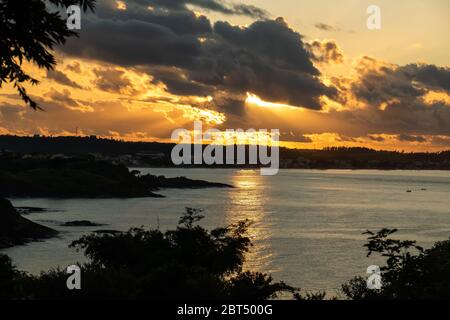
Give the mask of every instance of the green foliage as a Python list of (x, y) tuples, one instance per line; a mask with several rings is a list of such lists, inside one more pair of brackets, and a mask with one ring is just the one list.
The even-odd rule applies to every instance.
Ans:
[(54, 56), (51, 51), (55, 45), (63, 45), (68, 37), (77, 36), (76, 32), (67, 29), (66, 22), (57, 11), (51, 12), (47, 4), (51, 4), (58, 9), (64, 9), (71, 5), (78, 4), (86, 11), (87, 9), (94, 10), (95, 0), (31, 0), (25, 1), (7, 0), (0, 3), (0, 88), (3, 83), (12, 83), (25, 103), (34, 109), (40, 109), (37, 103), (28, 95), (24, 86), (25, 82), (36, 86), (40, 82), (25, 72), (22, 67), (24, 60), (33, 63), (40, 67), (49, 70), (53, 69), (56, 63)]
[(422, 247), (416, 245), (416, 241), (404, 241), (388, 238), (398, 230), (394, 229), (383, 229), (376, 233), (368, 231), (365, 233), (369, 234), (368, 242), (365, 246), (368, 250), (368, 257), (375, 252), (386, 258), (386, 265), (381, 267), (382, 284), (382, 288), (378, 290), (371, 290), (366, 287), (366, 279), (360, 277), (355, 277), (347, 283), (343, 285), (342, 289), (346, 296), (353, 299), (450, 299), (450, 240), (435, 243), (431, 249), (424, 250)]

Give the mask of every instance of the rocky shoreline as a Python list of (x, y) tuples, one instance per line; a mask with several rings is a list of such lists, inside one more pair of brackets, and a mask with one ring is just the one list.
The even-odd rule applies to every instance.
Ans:
[(36, 240), (47, 239), (55, 236), (59, 233), (57, 231), (29, 220), (21, 216), (13, 206), (9, 200), (0, 198), (0, 249), (2, 249), (18, 245), (22, 245), (32, 241), (38, 241)]
[[(122, 165), (91, 159), (82, 158), (60, 159), (25, 159), (12, 156), (0, 158), (0, 249), (6, 248), (56, 236), (58, 232), (52, 229), (26, 219), (23, 215), (49, 211), (47, 208), (23, 207), (14, 208), (9, 200), (3, 198), (114, 198), (165, 197), (155, 192), (162, 189), (171, 188), (191, 189), (196, 188), (232, 188), (231, 185), (200, 180), (194, 180), (183, 177), (169, 178), (149, 174), (143, 175), (138, 171), (129, 169)], [(94, 226), (102, 226), (88, 221), (69, 221), (62, 225), (67, 227)]]

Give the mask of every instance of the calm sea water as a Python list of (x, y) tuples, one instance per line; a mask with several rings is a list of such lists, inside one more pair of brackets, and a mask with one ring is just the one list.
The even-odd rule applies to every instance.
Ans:
[[(281, 170), (279, 174), (271, 177), (259, 175), (259, 170), (213, 169), (145, 169), (141, 172), (173, 177), (183, 175), (191, 178), (233, 184), (235, 189), (171, 190), (160, 191), (167, 198), (109, 199), (94, 200), (78, 199), (61, 200), (51, 199), (12, 199), (14, 206), (33, 206), (49, 208), (58, 211), (29, 214), (30, 219), (58, 230), (62, 234), (57, 238), (2, 250), (12, 257), (16, 265), (21, 269), (34, 273), (58, 266), (65, 267), (78, 261), (83, 261), (83, 256), (68, 247), (70, 242), (91, 231), (99, 229), (124, 230), (136, 226), (159, 227), (163, 230), (175, 227), (180, 216), (186, 206), (204, 209), (205, 220), (201, 223), (208, 228), (229, 224), (246, 218), (254, 221), (249, 232), (255, 244), (248, 255), (246, 267), (256, 270), (271, 273), (275, 279), (308, 290), (324, 290), (336, 294), (342, 283), (356, 275), (364, 275), (368, 265), (383, 263), (378, 257), (367, 258), (363, 246), (365, 238), (362, 234), (366, 229), (377, 230), (386, 227), (399, 229), (398, 237), (404, 239), (414, 239), (427, 248), (435, 241), (448, 239), (450, 235), (450, 172), (440, 171), (313, 170)], [(87, 220), (108, 225), (103, 227), (59, 227), (61, 223), (74, 220)]]

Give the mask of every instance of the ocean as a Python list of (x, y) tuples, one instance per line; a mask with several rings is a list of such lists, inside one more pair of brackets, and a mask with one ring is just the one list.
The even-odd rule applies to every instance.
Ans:
[[(133, 227), (159, 228), (163, 230), (175, 228), (185, 207), (203, 208), (204, 220), (200, 223), (207, 228), (223, 226), (245, 219), (253, 221), (248, 233), (255, 244), (248, 254), (245, 268), (272, 274), (274, 278), (308, 291), (325, 291), (338, 297), (341, 284), (356, 275), (365, 276), (368, 265), (382, 265), (384, 260), (376, 256), (367, 257), (364, 245), (366, 237), (362, 233), (368, 229), (374, 231), (385, 227), (399, 229), (396, 238), (417, 240), (420, 245), (428, 248), (436, 241), (449, 239), (450, 233), (450, 171), (390, 171), (368, 170), (312, 170), (282, 169), (277, 176), (261, 176), (259, 170), (219, 169), (139, 168), (140, 172), (173, 177), (178, 176), (232, 184), (236, 188), (186, 189), (168, 189), (159, 191), (165, 198), (106, 199), (11, 199), (14, 206), (28, 206), (49, 208), (49, 212), (30, 213), (27, 218), (60, 231), (60, 237), (2, 250), (11, 257), (18, 268), (32, 273), (58, 266), (64, 268), (77, 262), (85, 261), (83, 255), (67, 247), (71, 242), (84, 234), (100, 229), (126, 230)], [(86, 220), (106, 225), (99, 227), (61, 227), (62, 223), (75, 220)]]

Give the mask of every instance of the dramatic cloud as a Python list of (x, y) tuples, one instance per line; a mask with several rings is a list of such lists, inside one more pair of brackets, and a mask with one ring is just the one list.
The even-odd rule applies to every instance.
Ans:
[[(349, 106), (353, 103), (357, 103), (359, 107), (333, 112), (333, 116), (348, 122), (358, 122), (360, 127), (370, 133), (377, 133), (408, 134), (400, 137), (402, 141), (412, 141), (410, 137), (431, 134), (450, 135), (450, 106), (447, 99), (437, 100), (430, 103), (426, 98), (430, 93), (437, 91), (445, 95), (449, 93), (448, 86), (450, 82), (450, 69), (426, 64), (411, 64), (400, 66), (385, 63), (365, 56), (358, 67), (359, 77), (349, 83), (347, 88), (340, 87), (340, 94), (346, 96), (341, 100)], [(415, 141), (420, 142), (420, 138), (415, 137)]]
[(397, 136), (398, 140), (403, 141), (414, 142), (418, 142), (420, 143), (425, 142), (427, 141), (425, 137), (421, 136), (416, 136), (404, 134), (401, 134)]
[[(64, 52), (80, 57), (100, 60), (122, 66), (139, 68), (148, 71), (156, 83), (160, 82), (165, 84), (170, 93), (183, 95), (214, 96), (227, 92), (234, 97), (231, 101), (241, 99), (242, 105), (248, 92), (255, 93), (263, 99), (318, 110), (322, 108), (320, 96), (335, 97), (336, 90), (323, 84), (319, 78), (320, 74), (313, 64), (311, 55), (302, 40), (302, 36), (290, 28), (283, 19), (257, 21), (246, 27), (234, 26), (226, 22), (219, 21), (212, 26), (207, 18), (193, 13), (186, 8), (185, 4), (194, 4), (213, 10), (219, 10), (217, 6), (224, 3), (213, 1), (172, 1), (162, 4), (158, 1), (140, 1), (131, 3), (126, 10), (118, 10), (113, 7), (99, 7), (98, 16), (85, 22), (79, 39), (71, 40), (68, 45), (61, 48)], [(328, 58), (336, 58), (337, 47), (333, 47), (336, 52), (328, 53)], [(142, 9), (143, 4), (153, 5), (152, 10)], [(247, 7), (233, 6), (242, 9)], [(166, 10), (160, 13), (161, 8)]]
[[(365, 56), (359, 62), (352, 56), (345, 56), (335, 40), (307, 40), (282, 18), (269, 19), (267, 13), (259, 8), (230, 1), (208, 0), (133, 0), (121, 1), (99, 0), (95, 14), (84, 14), (79, 38), (70, 39), (66, 45), (58, 48), (58, 70), (51, 72), (37, 71), (37, 78), (44, 80), (39, 87), (30, 87), (29, 93), (44, 106), (46, 113), (37, 113), (21, 107), (16, 95), (1, 93), (0, 114), (0, 132), (66, 134), (78, 127), (84, 133), (135, 139), (168, 138), (173, 129), (181, 127), (189, 128), (194, 120), (205, 120), (205, 126), (214, 126), (220, 129), (235, 128), (280, 128), (282, 141), (301, 147), (348, 146), (371, 146), (394, 149), (406, 146), (416, 150), (450, 147), (450, 68), (423, 63), (396, 65)], [(212, 11), (224, 15), (240, 15), (256, 19), (246, 25), (234, 25), (226, 21), (212, 21), (205, 15)], [(340, 29), (324, 23), (318, 23), (314, 26), (322, 31), (336, 32)]]
[(383, 136), (375, 135), (368, 135), (368, 137), (369, 139), (374, 141), (381, 142), (385, 141), (385, 138)]
[(440, 90), (450, 93), (450, 69), (426, 64), (411, 64), (403, 66), (398, 66), (382, 64), (369, 57), (364, 57), (362, 62), (359, 68), (362, 75), (359, 81), (354, 84), (352, 88), (357, 97), (371, 104), (377, 105), (383, 103), (388, 103), (392, 101), (413, 102), (422, 97), (430, 90)]
[(78, 62), (73, 62), (72, 64), (68, 64), (66, 67), (66, 69), (72, 71), (72, 72), (80, 74), (82, 72), (81, 68), (81, 64)]
[[(52, 90), (41, 98), (35, 97), (40, 104), (45, 106), (45, 112), (35, 112), (27, 107), (8, 103), (0, 103), (0, 131), (15, 134), (32, 134), (36, 133), (50, 135), (73, 135), (78, 127), (78, 134), (90, 135), (92, 134), (107, 137), (125, 138), (135, 140), (163, 139), (169, 137), (172, 131), (179, 125), (187, 126), (188, 123), (192, 123), (192, 119), (184, 119), (183, 111), (175, 109), (164, 112), (159, 112), (149, 109), (143, 109), (139, 112), (130, 111), (125, 102), (109, 100), (98, 100), (90, 104), (91, 112), (85, 112), (80, 107), (86, 102), (75, 99), (71, 96), (69, 91), (60, 91)], [(173, 123), (170, 118), (176, 120), (177, 124)]]
[(51, 90), (43, 95), (46, 98), (61, 105), (62, 107), (70, 110), (74, 110), (84, 112), (90, 112), (94, 110), (86, 102), (82, 101), (78, 101), (72, 98), (69, 90), (65, 89), (61, 92), (51, 88)]
[(94, 69), (93, 71), (96, 76), (96, 80), (94, 82), (97, 87), (101, 90), (111, 92), (116, 92), (120, 93), (129, 90), (133, 90), (131, 82), (125, 75), (125, 71), (113, 68), (103, 68), (101, 69)]
[(224, 1), (220, 0), (138, 0), (139, 3), (152, 6), (152, 8), (159, 7), (171, 10), (178, 11), (184, 11), (188, 10), (187, 5), (192, 5), (197, 7), (230, 15), (243, 15), (261, 19), (266, 18), (268, 14), (266, 11), (255, 6), (242, 4), (238, 3), (239, 4)]
[(315, 40), (309, 43), (306, 43), (306, 46), (310, 52), (312, 56), (313, 60), (323, 63), (343, 63), (344, 59), (343, 53), (334, 40), (325, 40), (321, 41), (319, 40)]
[(154, 78), (152, 82), (155, 84), (162, 83), (167, 87), (168, 91), (172, 93), (177, 95), (188, 96), (208, 96), (213, 94), (214, 89), (211, 87), (201, 83), (192, 80), (188, 78), (184, 72), (180, 69), (175, 67), (160, 67), (156, 66), (156, 67), (147, 68), (147, 72), (153, 76)]
[(0, 105), (0, 123), (5, 123), (12, 124), (21, 121), (24, 113), (23, 107), (7, 103), (4, 103)]
[(210, 33), (212, 28), (210, 22), (206, 16), (198, 14), (184, 7), (182, 10), (167, 9), (163, 6), (153, 7), (148, 7), (148, 1), (127, 1), (127, 5), (126, 10), (117, 10), (117, 6), (116, 1), (108, 0), (99, 3), (95, 15), (89, 18), (119, 21), (120, 20), (125, 21), (134, 20), (161, 26), (168, 29), (177, 34), (183, 34), (200, 35)]
[(259, 21), (247, 27), (241, 27), (233, 26), (226, 22), (217, 22), (214, 27), (215, 34), (219, 36), (220, 41), (216, 41), (207, 44), (208, 50), (213, 53), (215, 59), (213, 69), (209, 68), (204, 70), (203, 77), (207, 77), (204, 81), (220, 86), (222, 90), (229, 90), (235, 93), (253, 92), (265, 100), (283, 103), (313, 109), (322, 109), (318, 98), (323, 95), (334, 96), (335, 90), (326, 86), (318, 79), (319, 71), (313, 66), (309, 52), (305, 48), (300, 35), (289, 27), (281, 17), (275, 20)]
[(194, 35), (179, 35), (164, 26), (135, 20), (125, 21), (101, 20), (91, 21), (87, 20), (82, 30), (80, 39), (71, 39), (66, 45), (60, 48), (65, 52), (77, 56), (110, 62), (119, 65), (126, 66), (147, 65), (188, 66), (195, 64), (195, 60), (201, 53), (201, 45), (199, 40)]
[(83, 88), (75, 82), (70, 79), (67, 75), (60, 71), (56, 70), (48, 70), (47, 73), (47, 78), (51, 79), (63, 85), (68, 86), (79, 89)]

